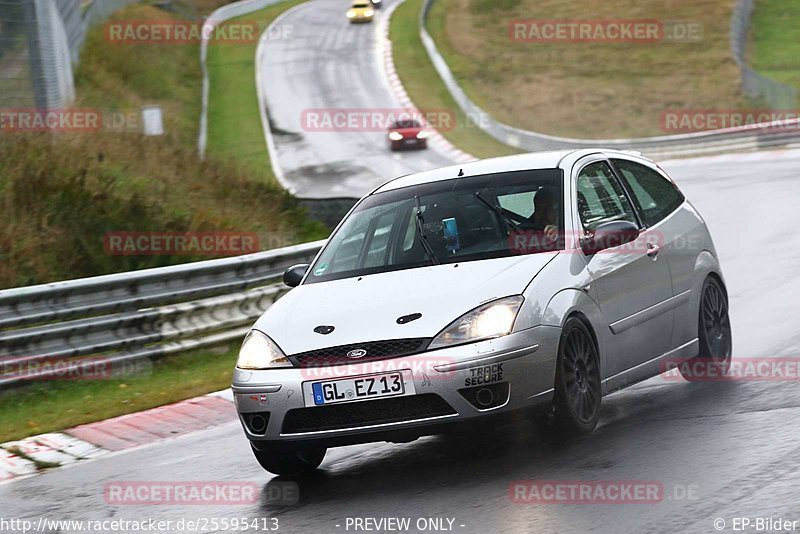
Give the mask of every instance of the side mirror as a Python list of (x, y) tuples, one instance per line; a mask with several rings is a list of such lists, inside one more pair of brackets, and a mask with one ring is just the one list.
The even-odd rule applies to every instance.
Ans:
[(600, 251), (622, 245), (633, 241), (639, 237), (640, 231), (636, 225), (628, 221), (615, 221), (606, 223), (597, 227), (592, 237), (581, 240), (581, 248), (586, 255), (592, 255)]
[(299, 285), (305, 274), (310, 266), (309, 264), (298, 264), (289, 268), (284, 272), (283, 277), (283, 283), (290, 287), (295, 287)]

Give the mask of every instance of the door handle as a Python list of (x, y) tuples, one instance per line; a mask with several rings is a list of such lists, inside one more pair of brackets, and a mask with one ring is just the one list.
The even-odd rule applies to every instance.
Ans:
[(661, 247), (652, 243), (648, 243), (647, 245), (647, 249), (648, 249), (646, 253), (649, 257), (655, 260), (656, 260), (661, 249)]

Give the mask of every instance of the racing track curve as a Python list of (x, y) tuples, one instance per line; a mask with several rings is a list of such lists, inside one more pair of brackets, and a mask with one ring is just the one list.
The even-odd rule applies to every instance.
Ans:
[(350, 110), (353, 117), (358, 111), (402, 110), (388, 83), (383, 64), (383, 36), (380, 23), (389, 15), (393, 1), (383, 0), (388, 4), (377, 11), (372, 24), (351, 24), (344, 15), (349, 5), (348, 0), (315, 0), (300, 5), (288, 11), (275, 23), (269, 35), (277, 36), (268, 40), (260, 73), (266, 94), (277, 159), (283, 171), (285, 180), (295, 195), (302, 198), (360, 197), (389, 179), (406, 174), (453, 164), (452, 160), (432, 143), (427, 150), (392, 152), (387, 147), (384, 131), (314, 131), (314, 123), (309, 119), (304, 120), (304, 112), (318, 113), (322, 110)]

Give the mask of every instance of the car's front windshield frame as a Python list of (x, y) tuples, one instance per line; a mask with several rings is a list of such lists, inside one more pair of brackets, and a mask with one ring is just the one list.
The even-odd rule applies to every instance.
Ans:
[[(331, 273), (325, 273), (321, 266), (327, 263), (323, 261), (333, 248), (342, 246), (341, 235), (352, 219), (367, 210), (401, 201), (413, 203), (415, 198), (425, 198), (434, 195), (460, 192), (473, 189), (479, 190), (498, 189), (505, 187), (530, 186), (539, 183), (555, 188), (558, 207), (558, 228), (563, 229), (565, 215), (563, 193), (564, 189), (564, 177), (562, 169), (558, 168), (507, 171), (464, 177), (459, 177), (392, 189), (367, 196), (358, 203), (330, 237), (327, 243), (309, 269), (302, 284), (310, 284), (429, 266), (436, 263), (461, 263), (473, 261), (495, 259), (520, 254), (512, 252), (483, 253), (442, 258), (434, 258), (427, 257), (419, 261), (390, 265), (381, 265)], [(558, 249), (563, 248), (563, 239), (559, 239)], [(486, 209), (491, 213), (492, 207), (487, 205)]]

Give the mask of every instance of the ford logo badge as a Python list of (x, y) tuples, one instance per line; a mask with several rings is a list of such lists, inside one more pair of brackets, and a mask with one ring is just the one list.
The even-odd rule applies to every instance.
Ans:
[(363, 349), (355, 349), (348, 352), (347, 355), (348, 358), (357, 359), (364, 357), (367, 353), (367, 351)]

